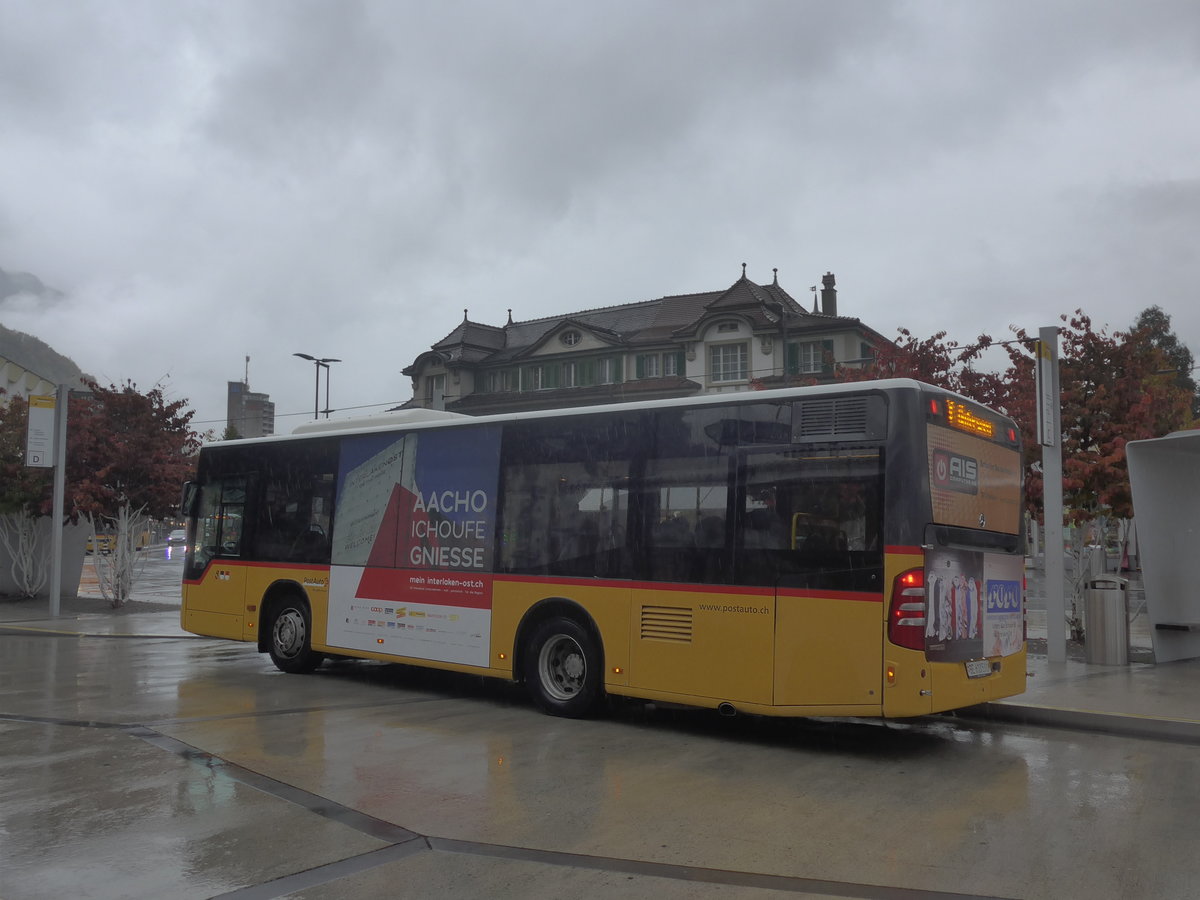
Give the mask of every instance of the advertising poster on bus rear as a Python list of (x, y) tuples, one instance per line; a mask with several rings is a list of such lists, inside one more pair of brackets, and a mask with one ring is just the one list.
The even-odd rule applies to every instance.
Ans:
[(939, 661), (956, 661), (1008, 655), (1019, 652), (1023, 643), (1023, 557), (962, 549), (938, 548), (928, 553), (925, 586), (927, 602), (925, 622), (926, 653), (929, 659)]
[(461, 430), (431, 430), (399, 435), (374, 435), (345, 441), (339, 472), (331, 573), (330, 608), (327, 638), (329, 645), (429, 660), (487, 666), (490, 631), (496, 495), (500, 432), (495, 426)]

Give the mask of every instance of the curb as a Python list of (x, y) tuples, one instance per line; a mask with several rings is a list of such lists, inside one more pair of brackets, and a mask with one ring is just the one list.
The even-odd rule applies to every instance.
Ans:
[(102, 632), (68, 629), (0, 622), (0, 634), (13, 633), (45, 636), (50, 637), (103, 638), (131, 639), (136, 638), (175, 640), (181, 639), (200, 640), (212, 640), (204, 636), (186, 633), (169, 634), (146, 632)]
[(962, 718), (1066, 729), (1126, 737), (1145, 738), (1200, 745), (1200, 720), (1098, 712), (1094, 711), (1007, 702), (991, 702), (962, 709), (953, 714)]

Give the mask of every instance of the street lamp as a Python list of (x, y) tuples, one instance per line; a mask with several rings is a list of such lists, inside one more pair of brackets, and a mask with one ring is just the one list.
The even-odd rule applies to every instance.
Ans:
[(329, 371), (331, 363), (341, 362), (341, 359), (327, 358), (319, 358), (303, 353), (294, 353), (295, 356), (315, 363), (314, 410), (314, 419), (319, 417), (319, 391), (320, 371), (323, 367), (326, 371), (326, 401), (324, 413), (327, 420), (331, 411), (329, 407)]

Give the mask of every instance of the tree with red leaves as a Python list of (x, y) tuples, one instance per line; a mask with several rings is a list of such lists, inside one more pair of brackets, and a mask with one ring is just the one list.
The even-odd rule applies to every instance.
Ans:
[[(182, 485), (191, 474), (200, 437), (189, 427), (193, 413), (184, 400), (167, 401), (160, 386), (142, 394), (131, 381), (119, 387), (91, 385), (91, 393), (75, 393), (70, 397), (67, 435), (66, 512), (73, 520), (82, 515), (96, 528), (115, 534), (113, 550), (103, 559), (96, 557), (102, 593), (114, 607), (122, 606), (128, 598), (138, 571), (137, 541), (151, 518), (169, 517), (177, 507)], [(44, 586), (45, 550), (28, 545), (38, 517), (51, 514), (51, 471), (24, 466), (27, 402), (16, 396), (0, 409), (0, 505), (1, 529), (11, 537), (13, 557), (31, 560), (28, 576), (23, 577), (21, 590), (30, 596)]]
[[(1190, 422), (1191, 383), (1176, 376), (1170, 341), (1163, 337), (1161, 318), (1142, 314), (1139, 326), (1129, 332), (1097, 330), (1082, 309), (1061, 317), (1060, 342), (1065, 506), (1074, 522), (1089, 520), (1102, 511), (1120, 517), (1132, 516), (1132, 504), (1123, 451), (1126, 441), (1163, 435)], [(998, 343), (985, 334), (968, 344), (948, 344), (946, 331), (921, 340), (904, 328), (895, 342), (878, 347), (874, 361), (863, 368), (838, 367), (837, 380), (856, 381), (889, 377), (908, 377), (952, 390), (1011, 416), (1021, 428), (1026, 452), (1026, 499), (1029, 512), (1040, 515), (1042, 491), (1041, 449), (1036, 440), (1036, 392), (1034, 366), (1037, 337), (1014, 327), (1014, 339)], [(989, 347), (1003, 345), (1009, 358), (1009, 367), (1001, 374), (980, 369), (981, 357)]]
[(898, 338), (892, 343), (886, 343), (875, 347), (873, 360), (862, 366), (838, 366), (834, 374), (839, 381), (859, 381), (886, 378), (910, 378), (958, 392), (975, 399), (995, 391), (998, 375), (977, 369), (982, 356), (993, 343), (989, 335), (981, 335), (972, 343), (963, 345), (947, 343), (947, 332), (943, 331), (921, 340), (907, 329), (900, 328)]
[[(1097, 330), (1082, 309), (1060, 319), (1060, 380), (1063, 453), (1063, 494), (1067, 523), (1075, 527), (1072, 551), (1075, 561), (1071, 623), (1074, 634), (1079, 626), (1077, 603), (1092, 546), (1102, 545), (1110, 518), (1129, 519), (1134, 514), (1125, 457), (1127, 441), (1160, 436), (1186, 426), (1191, 421), (1195, 387), (1189, 376), (1191, 357), (1169, 331), (1169, 319), (1155, 307), (1143, 313), (1129, 332)], [(1034, 519), (1041, 519), (1043, 491), (1042, 449), (1036, 438), (1037, 409), (1035, 372), (1036, 336), (1014, 327), (1014, 340), (1001, 342), (1011, 363), (1002, 375), (978, 370), (980, 355), (995, 342), (985, 334), (969, 345), (948, 345), (945, 331), (920, 341), (904, 328), (896, 342), (879, 349), (876, 361), (862, 370), (839, 369), (840, 380), (854, 381), (882, 377), (910, 377), (956, 391), (1012, 417), (1021, 429), (1025, 451), (1026, 510)]]
[(7, 404), (0, 404), (0, 514), (26, 511), (36, 516), (41, 514), (43, 500), (49, 500), (48, 492), (51, 485), (50, 470), (25, 466), (25, 442), (28, 418), (28, 401), (20, 395), (10, 399)]
[(72, 397), (69, 416), (68, 489), (73, 508), (114, 534), (113, 550), (96, 566), (102, 593), (115, 608), (127, 601), (139, 570), (137, 547), (150, 519), (168, 517), (177, 507), (181, 489), (194, 467), (193, 457), (199, 446), (199, 438), (189, 425), (194, 412), (186, 407), (186, 400), (167, 401), (160, 386), (142, 394), (131, 381), (119, 386), (101, 387), (93, 383), (91, 394)]
[(113, 519), (122, 505), (141, 511), (153, 518), (167, 517), (178, 504), (181, 487), (193, 468), (192, 457), (199, 448), (199, 437), (188, 427), (194, 412), (186, 407), (186, 400), (167, 401), (158, 386), (143, 394), (129, 381), (121, 387), (92, 385), (91, 395), (72, 396), (70, 409), (68, 482), (72, 499), (79, 512), (95, 517)]
[[(1130, 332), (1096, 330), (1090, 317), (1081, 310), (1060, 318), (1060, 377), (1062, 416), (1064, 506), (1072, 524), (1093, 519), (1100, 514), (1129, 518), (1133, 513), (1124, 449), (1127, 441), (1161, 436), (1186, 426), (1190, 420), (1191, 393), (1173, 377), (1165, 352), (1137, 330)], [(1028, 508), (1035, 513), (1040, 512), (1042, 495), (1041, 448), (1036, 439), (1036, 401), (1033, 372), (1036, 340), (1020, 328), (1015, 330), (1017, 341), (1006, 343), (1011, 365), (999, 382), (1002, 388), (988, 403), (1010, 414), (1021, 427), (1026, 450)]]

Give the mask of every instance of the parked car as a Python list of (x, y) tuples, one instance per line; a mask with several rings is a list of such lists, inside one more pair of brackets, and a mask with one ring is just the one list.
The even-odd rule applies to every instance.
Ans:
[(175, 529), (170, 532), (167, 540), (169, 544), (181, 544), (186, 543), (186, 529)]

